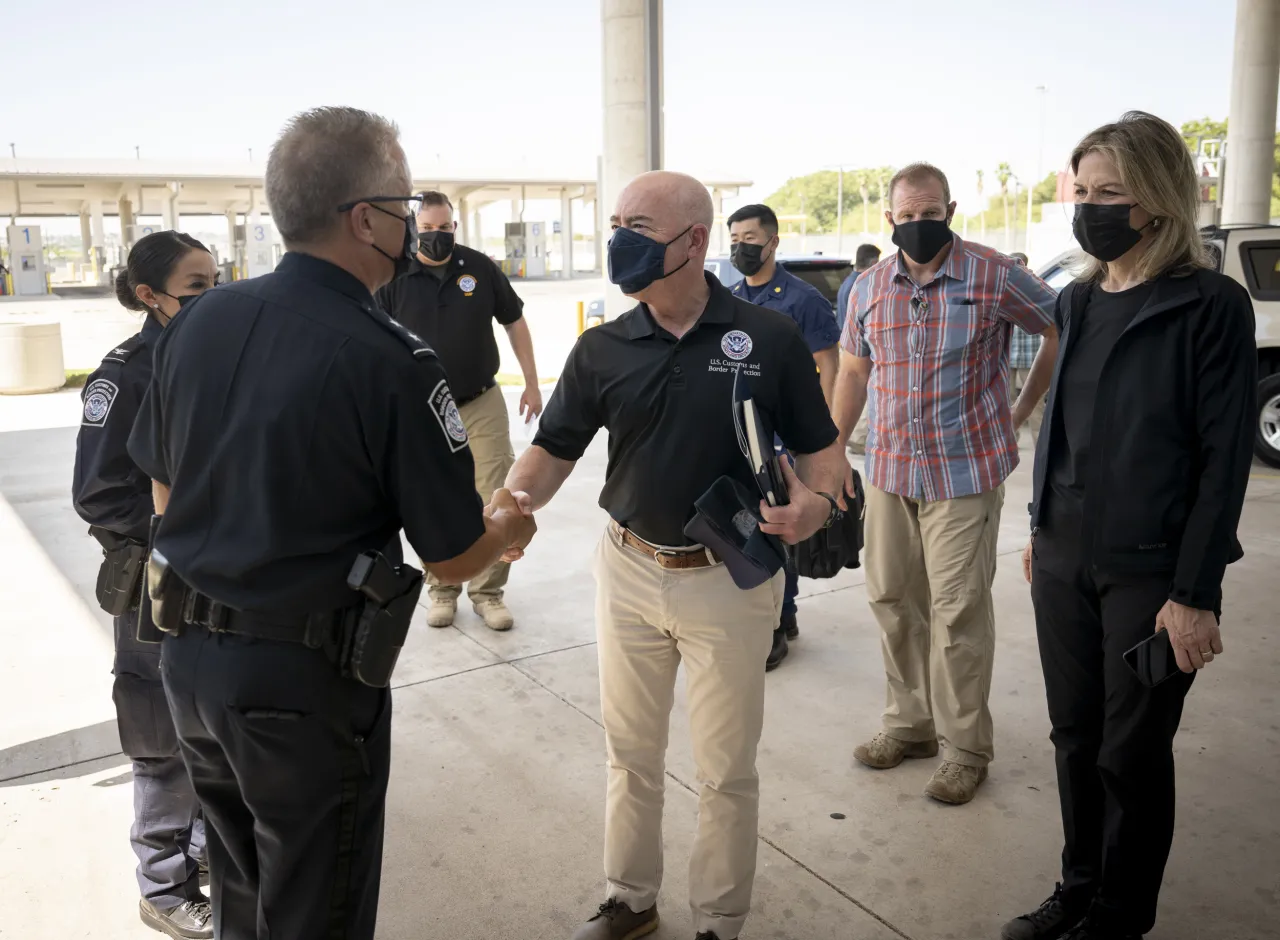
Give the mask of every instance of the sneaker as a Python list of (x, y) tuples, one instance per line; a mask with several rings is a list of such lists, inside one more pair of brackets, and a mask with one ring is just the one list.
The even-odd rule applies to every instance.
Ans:
[(854, 749), (854, 758), (866, 766), (876, 769), (889, 769), (897, 766), (905, 759), (924, 759), (936, 756), (938, 752), (938, 744), (936, 739), (920, 742), (904, 742), (881, 731), (870, 741)]
[(141, 921), (148, 926), (176, 940), (203, 940), (214, 936), (211, 905), (207, 900), (185, 902), (173, 908), (160, 909), (146, 899), (142, 899), (139, 904)]
[(656, 905), (643, 912), (635, 913), (624, 903), (613, 897), (600, 906), (596, 914), (574, 934), (572, 940), (636, 940), (657, 930), (660, 923)]
[(514, 624), (514, 618), (501, 598), (495, 597), (488, 597), (473, 601), (473, 610), (481, 617), (488, 628), (497, 632), (504, 632), (510, 630)]
[(430, 596), (430, 605), (427, 616), (428, 627), (441, 628), (448, 627), (453, 625), (457, 609), (457, 598), (453, 595), (434, 595)]
[(1087, 916), (1063, 936), (1063, 940), (1143, 940), (1142, 935), (1110, 928), (1105, 926), (1091, 916)]
[(1001, 930), (1001, 940), (1058, 940), (1066, 935), (1081, 919), (1085, 912), (1077, 906), (1069, 907), (1064, 901), (1061, 884), (1056, 884), (1054, 894), (1044, 901), (1036, 910), (1018, 917), (1005, 924)]
[(781, 618), (780, 627), (784, 629), (788, 640), (793, 640), (798, 638), (799, 632), (796, 614), (794, 613), (784, 613)]
[(772, 647), (766, 660), (766, 672), (775, 669), (789, 654), (787, 635), (785, 627), (779, 626), (773, 633)]
[(950, 761), (944, 761), (935, 772), (925, 787), (925, 794), (941, 802), (952, 804), (963, 804), (972, 800), (978, 787), (989, 775), (986, 767), (974, 767)]

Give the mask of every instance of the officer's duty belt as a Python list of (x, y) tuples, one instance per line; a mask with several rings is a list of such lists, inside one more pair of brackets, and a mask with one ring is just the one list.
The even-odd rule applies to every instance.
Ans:
[(333, 642), (348, 610), (338, 610), (310, 614), (288, 615), (275, 615), (259, 612), (235, 610), (188, 587), (182, 607), (182, 619), (184, 623), (202, 627), (213, 633), (225, 633), (267, 640), (299, 643), (314, 648)]
[(677, 549), (665, 548), (653, 544), (641, 538), (626, 528), (615, 522), (611, 524), (615, 533), (622, 543), (650, 557), (662, 568), (680, 570), (708, 567), (718, 564), (719, 560), (711, 550), (703, 545)]

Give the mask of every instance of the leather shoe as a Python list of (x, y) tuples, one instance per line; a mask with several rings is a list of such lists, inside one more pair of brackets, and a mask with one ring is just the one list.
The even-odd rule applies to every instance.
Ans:
[(780, 625), (785, 631), (787, 639), (792, 640), (798, 638), (799, 634), (797, 619), (796, 613), (782, 613)]
[(177, 940), (210, 940), (214, 937), (211, 904), (206, 900), (185, 902), (173, 908), (165, 909), (158, 908), (150, 901), (142, 899), (139, 906), (141, 919), (147, 926)]
[(600, 906), (596, 914), (574, 933), (572, 940), (637, 940), (657, 930), (660, 922), (656, 905), (643, 912), (634, 912), (624, 903), (613, 897)]
[(774, 631), (771, 651), (766, 660), (766, 671), (773, 671), (788, 655), (789, 651), (786, 628), (781, 626)]
[(1058, 940), (1066, 935), (1084, 917), (1085, 909), (1081, 906), (1068, 904), (1061, 885), (1057, 883), (1053, 894), (1035, 910), (1007, 922), (1001, 929), (1001, 940)]

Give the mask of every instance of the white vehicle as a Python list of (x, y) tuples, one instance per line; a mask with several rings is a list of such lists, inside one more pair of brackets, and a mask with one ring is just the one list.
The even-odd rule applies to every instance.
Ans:
[[(1258, 409), (1255, 427), (1255, 452), (1259, 459), (1274, 467), (1280, 468), (1280, 226), (1251, 226), (1210, 226), (1200, 229), (1215, 259), (1217, 270), (1244, 285), (1249, 292), (1254, 306), (1258, 357)], [(1074, 278), (1073, 253), (1065, 253), (1038, 270), (1039, 275), (1056, 290), (1060, 290)]]

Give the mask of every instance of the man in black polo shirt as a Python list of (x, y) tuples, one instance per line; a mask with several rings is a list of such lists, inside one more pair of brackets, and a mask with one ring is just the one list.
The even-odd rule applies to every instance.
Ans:
[[(654, 172), (637, 177), (619, 197), (609, 249), (610, 278), (641, 304), (616, 320), (584, 333), (571, 353), (535, 438), (506, 479), (526, 512), (551, 500), (600, 427), (609, 431), (609, 463), (600, 504), (613, 517), (595, 555), (599, 667), (608, 759), (605, 864), (608, 898), (574, 940), (631, 940), (655, 931), (662, 866), (661, 832), (665, 751), (677, 666), (685, 663), (694, 752), (701, 787), (699, 825), (690, 867), (690, 898), (699, 939), (736, 940), (748, 913), (755, 870), (759, 787), (754, 761), (764, 713), (764, 665), (783, 600), (783, 573), (751, 590), (738, 589), (724, 563), (684, 534), (697, 498), (724, 474), (755, 490), (756, 484), (738, 440), (732, 409), (734, 380), (749, 383), (751, 395), (796, 458), (795, 473), (787, 471), (790, 505), (762, 511), (761, 529), (795, 544), (832, 519), (837, 495), (848, 467), (827, 411), (811, 354), (794, 320), (738, 299), (702, 270), (714, 211), (705, 187), (682, 173)], [(733, 524), (756, 523), (743, 510)]]
[[(531, 335), (522, 313), (523, 303), (504, 274), (486, 254), (456, 243), (452, 204), (444, 193), (430, 191), (422, 194), (422, 205), (417, 217), (420, 248), (405, 277), (393, 281), (380, 291), (377, 299), (384, 310), (430, 344), (444, 366), (469, 438), (475, 465), (475, 485), (482, 499), (487, 502), (508, 473), (514, 460), (506, 402), (495, 378), (500, 366), (492, 320), (504, 326), (526, 383), (519, 404), (520, 413), (529, 422), (543, 411)], [(515, 623), (502, 597), (510, 566), (501, 561), (467, 584), (474, 609), (491, 629), (505, 632)], [(431, 602), (427, 619), (431, 627), (448, 627), (454, 622), (461, 586), (443, 584), (429, 575), (427, 580)]]

